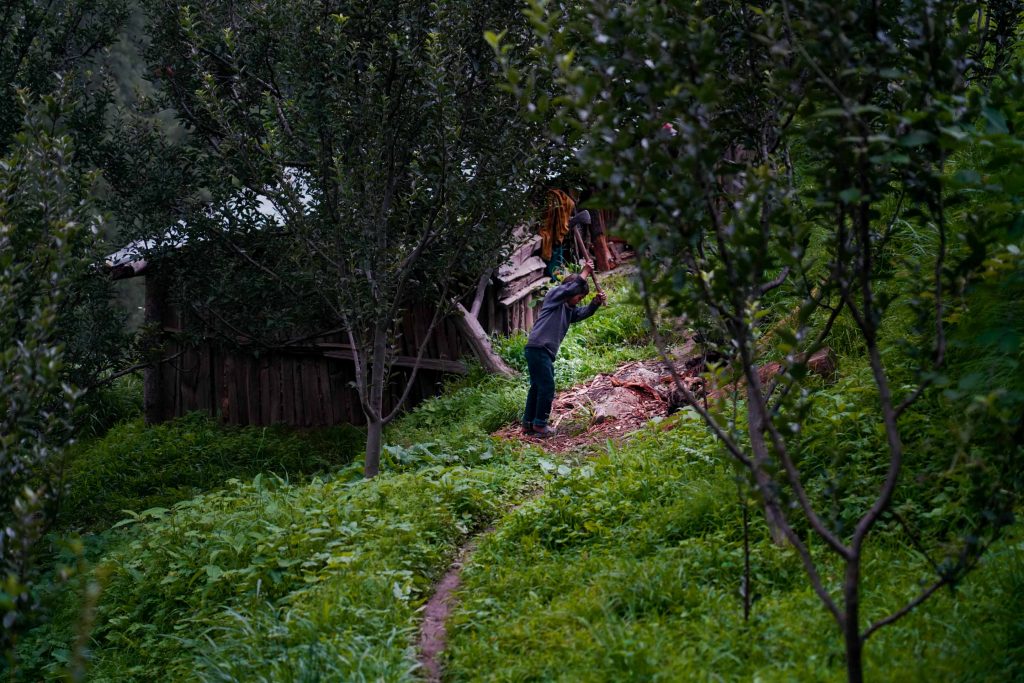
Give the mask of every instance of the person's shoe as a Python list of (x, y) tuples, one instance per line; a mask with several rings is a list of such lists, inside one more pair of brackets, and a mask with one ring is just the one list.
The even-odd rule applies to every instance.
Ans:
[(532, 435), (539, 438), (547, 438), (555, 435), (556, 431), (547, 425), (540, 427), (533, 425), (532, 430)]
[(522, 431), (527, 435), (531, 435), (533, 432), (533, 427), (532, 423), (528, 423), (524, 422), (525, 423), (521, 423)]

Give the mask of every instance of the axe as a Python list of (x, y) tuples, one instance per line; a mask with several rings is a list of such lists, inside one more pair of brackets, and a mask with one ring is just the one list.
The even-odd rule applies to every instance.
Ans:
[[(579, 231), (578, 225), (582, 224), (587, 225), (591, 225), (591, 216), (589, 210), (583, 210), (576, 213), (569, 221), (569, 226), (573, 233), (577, 247), (581, 255), (587, 260), (593, 262), (593, 260), (585, 244)], [(591, 274), (595, 287), (597, 293), (603, 294), (603, 291), (596, 277), (596, 274), (592, 269)]]

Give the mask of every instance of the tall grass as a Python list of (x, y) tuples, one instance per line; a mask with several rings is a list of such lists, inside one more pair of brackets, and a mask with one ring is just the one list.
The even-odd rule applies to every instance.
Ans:
[(202, 492), (221, 487), (230, 478), (250, 478), (260, 473), (274, 473), (286, 478), (328, 472), (347, 464), (359, 453), (365, 438), (361, 430), (348, 426), (308, 432), (280, 427), (254, 428), (226, 428), (205, 415), (195, 413), (168, 423), (147, 427), (138, 419), (115, 426), (100, 439), (83, 442), (70, 451), (65, 479), (67, 487), (62, 501), (61, 520), (67, 526), (90, 529), (102, 529), (124, 517), (126, 509), (137, 512), (154, 507), (167, 507)]
[[(56, 576), (48, 591), (57, 605), (54, 621), (33, 631), (20, 649), (24, 670), (30, 679), (57, 679), (65, 673), (79, 613), (79, 593), (90, 580), (103, 583), (90, 655), (90, 681), (244, 680), (248, 681), (409, 680), (416, 676), (412, 645), (421, 606), (461, 542), (518, 503), (543, 475), (535, 449), (491, 439), (490, 431), (519, 418), (528, 378), (501, 379), (474, 372), (398, 420), (387, 432), (382, 476), (364, 482), (357, 465), (345, 466), (363, 446), (360, 432), (343, 428), (324, 432), (225, 428), (197, 415), (150, 429), (135, 421), (115, 427), (101, 440), (83, 445), (73, 459), (67, 522), (99, 528), (121, 518), (117, 526), (87, 540), (96, 569), (64, 584)], [(648, 354), (641, 313), (625, 302), (628, 284), (610, 282), (613, 305), (573, 329), (562, 354), (561, 383), (577, 381), (626, 359)], [(514, 364), (521, 353), (523, 336), (498, 345)]]

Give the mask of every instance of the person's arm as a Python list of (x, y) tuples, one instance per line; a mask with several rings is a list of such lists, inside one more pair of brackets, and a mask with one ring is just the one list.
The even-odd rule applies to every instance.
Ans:
[(597, 309), (606, 302), (607, 296), (603, 292), (596, 295), (590, 303), (586, 306), (580, 306), (573, 309), (570, 313), (570, 323), (574, 323), (592, 316)]
[(584, 292), (585, 281), (579, 280), (561, 284), (551, 290), (544, 299), (553, 303), (559, 303)]

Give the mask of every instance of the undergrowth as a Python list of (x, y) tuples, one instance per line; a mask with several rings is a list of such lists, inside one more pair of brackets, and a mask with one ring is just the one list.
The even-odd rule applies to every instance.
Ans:
[[(773, 545), (754, 501), (747, 500), (753, 521), (751, 550), (753, 613), (744, 623), (741, 594), (743, 567), (741, 502), (734, 473), (699, 420), (688, 412), (668, 431), (653, 426), (583, 467), (553, 478), (542, 497), (522, 507), (482, 542), (466, 570), (447, 650), (447, 670), (452, 681), (795, 680), (844, 680), (842, 636), (809, 586), (797, 554)], [(999, 543), (955, 594), (941, 594), (895, 626), (878, 632), (867, 645), (868, 675), (879, 680), (912, 681), (950, 680), (1013, 681), (1024, 672), (1024, 626), (1019, 615), (1024, 585), (1024, 530), (1018, 525)], [(920, 554), (881, 531), (865, 560), (864, 600), (868, 618), (879, 618), (914, 595), (931, 570)], [(835, 590), (842, 578), (841, 568), (821, 553), (827, 584)]]
[[(82, 445), (72, 461), (68, 522), (98, 526), (120, 519), (114, 528), (85, 538), (85, 555), (95, 566), (66, 582), (55, 578), (69, 570), (59, 564), (44, 597), (55, 605), (52, 620), (31, 632), (19, 649), (22, 679), (57, 679), (69, 671), (82, 610), (81, 596), (89, 585), (102, 585), (88, 655), (90, 681), (246, 681), (409, 680), (417, 675), (413, 643), (421, 605), (463, 541), (491, 523), (530, 492), (551, 464), (535, 449), (491, 439), (489, 432), (518, 418), (529, 379), (524, 375), (511, 379), (487, 377), (476, 371), (398, 420), (387, 432), (382, 475), (363, 481), (358, 465), (342, 467), (363, 444), (357, 431), (299, 432), (271, 429), (229, 429), (196, 415), (151, 429), (133, 421), (113, 428), (103, 439)], [(626, 360), (650, 355), (642, 312), (627, 300), (628, 283), (614, 279), (607, 282), (613, 305), (571, 329), (556, 369), (563, 387)], [(509, 363), (520, 363), (523, 336), (497, 344)], [(63, 565), (75, 565), (74, 553), (62, 557)], [(305, 482), (295, 474), (322, 473)]]
[(70, 450), (65, 480), (67, 489), (62, 501), (62, 520), (66, 526), (102, 529), (126, 516), (126, 509), (136, 512), (155, 507), (166, 507), (202, 492), (221, 487), (230, 478), (250, 478), (261, 473), (274, 473), (286, 478), (330, 471), (347, 464), (361, 451), (365, 437), (361, 430), (348, 426), (306, 432), (282, 427), (250, 428), (226, 427), (199, 412), (164, 424), (148, 427), (138, 419), (115, 426), (101, 438), (81, 443)]

